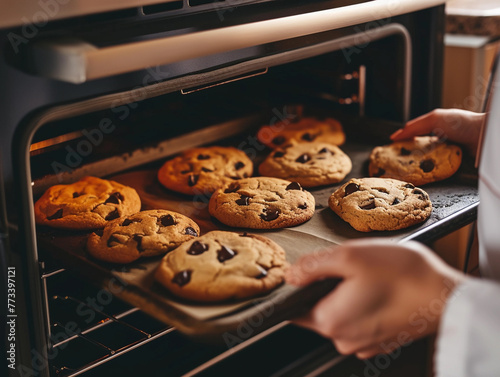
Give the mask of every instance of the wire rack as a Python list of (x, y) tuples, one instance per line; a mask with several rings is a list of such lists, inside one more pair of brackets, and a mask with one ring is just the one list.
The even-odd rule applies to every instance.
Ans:
[[(137, 308), (131, 307), (108, 294), (97, 291), (83, 283), (75, 282), (64, 269), (57, 269), (42, 275), (42, 284), (45, 304), (48, 336), (50, 340), (50, 355), (54, 355), (51, 370), (53, 375), (66, 377), (77, 376), (125, 354), (141, 346), (175, 331), (174, 328), (148, 318), (144, 320), (144, 314)], [(73, 290), (74, 294), (65, 294), (69, 290)], [(54, 294), (54, 291), (61, 291), (63, 294)], [(139, 327), (136, 323), (144, 324), (143, 328)], [(66, 352), (72, 356), (62, 355)]]

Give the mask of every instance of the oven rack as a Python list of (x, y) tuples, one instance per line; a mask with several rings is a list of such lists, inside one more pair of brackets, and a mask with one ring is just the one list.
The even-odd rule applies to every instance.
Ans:
[[(118, 314), (110, 314), (78, 298), (71, 295), (67, 295), (49, 294), (49, 289), (47, 280), (68, 271), (63, 268), (59, 268), (46, 272), (41, 275), (44, 302), (46, 312), (47, 328), (49, 332), (48, 339), (54, 339), (52, 337), (57, 330), (62, 330), (67, 336), (61, 340), (50, 343), (50, 347), (53, 352), (63, 349), (71, 342), (77, 339), (83, 340), (86, 345), (105, 351), (105, 354), (81, 366), (75, 367), (70, 367), (65, 365), (59, 366), (53, 365), (52, 369), (55, 375), (67, 377), (76, 376), (85, 373), (98, 366), (110, 361), (131, 351), (136, 348), (162, 337), (176, 330), (171, 326), (163, 325), (154, 331), (148, 330), (144, 330), (127, 322), (126, 319), (135, 313), (140, 311), (140, 309), (133, 307), (122, 309)], [(61, 320), (52, 315), (50, 308), (56, 300), (57, 301), (77, 307), (83, 307), (94, 312), (99, 315), (102, 319), (94, 323), (82, 330), (77, 331), (67, 324), (63, 324)], [(127, 329), (139, 335), (139, 339), (135, 339), (119, 347), (114, 347), (106, 345), (95, 332), (111, 324), (114, 324)], [(41, 262), (42, 270), (45, 266), (45, 262)]]
[[(90, 360), (81, 362), (77, 365), (70, 365), (67, 360), (55, 359), (51, 366), (51, 375), (65, 377), (71, 377), (95, 372), (99, 375), (98, 367), (139, 348), (151, 342), (158, 341), (162, 338), (168, 343), (170, 337), (177, 337), (180, 333), (175, 327), (166, 325), (153, 319), (142, 312), (139, 308), (120, 302), (119, 309), (115, 314), (109, 314), (117, 309), (110, 307), (102, 310), (84, 300), (85, 293), (77, 292), (70, 294), (63, 293), (59, 294), (52, 292), (61, 283), (57, 281), (51, 284), (51, 280), (69, 281), (66, 288), (71, 289), (73, 277), (64, 277), (72, 272), (64, 268), (51, 267), (47, 268), (45, 261), (40, 263), (43, 272), (41, 275), (44, 306), (48, 332), (46, 339), (50, 339), (49, 354), (54, 354), (76, 342), (80, 342), (83, 346), (76, 347), (84, 360), (86, 354), (100, 354)], [(191, 376), (204, 372), (216, 364), (232, 356), (273, 333), (277, 332), (288, 325), (289, 321), (283, 321), (255, 336), (231, 347), (217, 348), (201, 359), (187, 371), (183, 372), (182, 376)], [(100, 318), (82, 330), (75, 330), (73, 325), (64, 324), (64, 319), (59, 317), (67, 316), (67, 312), (62, 314), (53, 306), (67, 306), (84, 308), (94, 313)], [(137, 335), (127, 342), (117, 347), (109, 344), (111, 340), (107, 335), (98, 333), (109, 326), (116, 326), (112, 334), (119, 332), (125, 329)], [(154, 323), (154, 330), (138, 327), (131, 318), (133, 315), (147, 316), (149, 324)], [(312, 357), (325, 352), (325, 346), (310, 350)], [(202, 350), (212, 345), (196, 344), (194, 346)], [(56, 333), (69, 335), (62, 339), (52, 340), (59, 337)], [(175, 338), (170, 343), (175, 343), (179, 340)], [(333, 350), (327, 350), (330, 355)]]
[[(66, 287), (60, 290), (73, 289), (71, 271), (64, 268), (45, 268), (45, 263), (41, 262), (42, 272), (41, 277), (46, 318), (48, 332), (47, 339), (55, 339), (54, 334), (62, 332), (69, 335), (50, 344), (49, 355), (62, 351), (73, 343), (79, 342), (84, 346), (76, 347), (83, 360), (86, 354), (102, 353), (97, 357), (72, 365), (71, 361), (55, 359), (51, 364), (51, 376), (65, 377), (102, 375), (100, 367), (135, 350), (141, 352), (140, 348), (149, 343), (159, 345), (167, 343), (173, 344), (177, 347), (187, 347), (178, 343), (181, 334), (176, 328), (157, 321), (143, 313), (140, 309), (120, 302), (119, 309), (114, 315), (116, 308), (108, 307), (102, 310), (86, 302), (84, 298), (85, 294), (77, 290), (71, 294), (54, 294), (55, 286), (61, 286), (61, 281), (69, 281)], [(220, 347), (209, 344), (196, 343), (186, 345), (203, 356), (191, 362), (190, 367), (173, 374), (188, 377), (198, 375), (210, 375), (213, 367), (218, 368), (220, 363), (234, 363), (233, 359), (236, 354), (255, 352), (251, 350), (270, 337), (281, 338), (288, 332), (305, 331), (293, 327), (288, 321), (282, 321), (252, 337), (237, 344)], [(289, 376), (291, 366), (296, 370), (306, 370), (313, 376), (328, 368), (343, 362), (346, 357), (337, 353), (330, 341), (315, 341), (309, 346), (304, 346), (307, 351), (300, 359), (293, 359), (292, 365), (278, 366), (273, 376)], [(64, 323), (64, 317), (67, 313), (61, 314), (53, 304), (61, 306), (83, 307), (95, 313), (101, 318), (82, 330), (78, 331)], [(109, 326), (116, 326), (112, 333), (117, 333), (125, 329), (135, 333), (137, 337), (118, 347), (109, 344), (112, 339), (99, 332)], [(132, 318), (134, 315), (147, 316), (149, 324), (154, 323), (154, 330), (138, 326)]]

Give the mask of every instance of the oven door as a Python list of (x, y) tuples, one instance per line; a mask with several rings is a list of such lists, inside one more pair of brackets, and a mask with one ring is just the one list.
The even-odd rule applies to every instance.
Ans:
[[(232, 57), (247, 58), (246, 53), (266, 54), (265, 50), (259, 48), (256, 52), (254, 47), (363, 24), (365, 29), (358, 29), (359, 39), (355, 45), (362, 48), (373, 39), (372, 35), (379, 27), (391, 22), (395, 17), (442, 5), (444, 1), (434, 0), (401, 2), (396, 5), (388, 1), (339, 1), (329, 4), (330, 8), (313, 11), (299, 8), (294, 11), (270, 9), (260, 10), (258, 15), (250, 11), (243, 20), (224, 22), (224, 18), (215, 20), (207, 16), (202, 23), (176, 25), (176, 20), (170, 20), (169, 24), (158, 27), (158, 21), (152, 22), (139, 28), (135, 23), (121, 25), (119, 31), (108, 26), (102, 29), (97, 26), (95, 31), (89, 34), (88, 30), (65, 33), (58, 30), (51, 31), (47, 37), (43, 36), (43, 30), (29, 41), (21, 35), (16, 37), (14, 32), (9, 38), (16, 55), (13, 59), (17, 65), (33, 74), (73, 83), (80, 83), (96, 79), (178, 62), (188, 64), (196, 58), (211, 56), (220, 61), (218, 54), (231, 52)], [(217, 13), (220, 17), (222, 13), (235, 11), (234, 7), (229, 9), (219, 8)], [(357, 50), (346, 51), (346, 59)], [(343, 46), (353, 45), (346, 41)]]

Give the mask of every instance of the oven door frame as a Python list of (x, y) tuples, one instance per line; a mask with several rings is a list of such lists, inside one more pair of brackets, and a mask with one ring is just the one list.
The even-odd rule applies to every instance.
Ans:
[[(35, 132), (44, 124), (53, 121), (79, 115), (88, 112), (132, 103), (137, 100), (137, 91), (133, 89), (125, 91), (96, 97), (86, 100), (54, 106), (28, 114), (17, 128), (14, 138), (12, 150), (13, 154), (14, 176), (18, 194), (20, 198), (19, 215), (19, 234), (23, 235), (19, 247), (22, 256), (27, 298), (31, 308), (31, 315), (27, 323), (30, 336), (30, 349), (38, 350), (42, 360), (50, 360), (49, 350), (50, 342), (45, 332), (40, 330), (46, 327), (46, 316), (40, 280), (41, 271), (36, 238), (36, 226), (32, 215), (34, 206), (33, 197), (29, 147), (32, 142)], [(229, 68), (221, 68), (214, 71), (195, 74), (147, 86), (141, 89), (141, 99), (153, 97), (174, 91), (181, 90), (198, 85), (208, 85), (215, 81), (227, 80), (238, 74), (245, 74), (265, 66), (269, 67), (274, 57), (265, 57), (251, 61), (243, 62)], [(390, 24), (381, 27), (382, 33), (370, 33), (374, 39), (385, 37), (394, 33), (403, 37), (407, 44), (406, 50), (410, 57), (406, 63), (406, 75), (407, 85), (405, 89), (406, 104), (405, 119), (410, 116), (411, 56), (411, 40), (405, 27), (397, 24)], [(345, 42), (356, 45), (353, 35), (345, 40), (325, 42), (323, 53), (346, 46)], [(309, 53), (307, 48), (300, 52), (304, 54), (294, 59), (304, 58)], [(48, 370), (42, 370), (41, 375), (49, 376)], [(77, 175), (72, 175), (68, 180), (74, 179)], [(83, 171), (76, 174), (84, 174)]]

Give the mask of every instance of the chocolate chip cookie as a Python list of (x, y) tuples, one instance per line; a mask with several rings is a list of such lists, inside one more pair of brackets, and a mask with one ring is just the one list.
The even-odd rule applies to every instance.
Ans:
[(353, 178), (343, 185), (332, 194), (329, 199), (329, 205), (332, 210), (355, 229), (362, 232), (379, 231), (388, 231), (402, 229), (422, 222), (428, 219), (432, 210), (432, 203), (426, 192), (410, 183), (398, 180), (385, 178), (363, 178), (359, 179)]
[(381, 177), (398, 179), (412, 183), (415, 185), (421, 185), (442, 180), (451, 176), (459, 169), (462, 159), (462, 152), (460, 147), (443, 142), (436, 137), (428, 136), (416, 137), (412, 140), (396, 142), (392, 144), (383, 146), (375, 147), (370, 154), (369, 175), (373, 177)]
[(312, 142), (310, 143), (298, 143), (282, 149), (278, 148), (271, 153), (259, 166), (259, 173), (264, 176), (276, 177), (295, 181), (306, 187), (313, 187), (341, 182), (352, 169), (352, 164), (351, 160), (341, 149), (334, 145), (321, 142)]
[(85, 230), (105, 227), (108, 222), (117, 218), (139, 212), (141, 207), (141, 200), (135, 189), (113, 181), (88, 176), (83, 178), (79, 181), (71, 184), (51, 186), (34, 204), (35, 219), (37, 224), (60, 228)]
[(312, 117), (302, 117), (290, 120), (286, 119), (271, 125), (266, 125), (260, 128), (257, 134), (258, 141), (271, 148), (283, 147), (300, 142), (322, 142), (337, 145), (342, 145), (345, 141), (345, 135), (341, 123), (332, 118), (319, 119)]
[(209, 202), (209, 211), (211, 215), (226, 225), (236, 227), (260, 229), (282, 228), (297, 225), (307, 221), (313, 216), (315, 208), (315, 200), (311, 193), (303, 189), (299, 183), (271, 177), (252, 177), (228, 184), (215, 191)]
[(268, 292), (284, 282), (284, 270), (287, 265), (284, 250), (273, 241), (265, 237), (246, 233), (242, 234), (222, 231), (212, 231), (196, 239), (183, 244), (163, 258), (155, 273), (155, 279), (175, 295), (185, 299), (208, 302), (212, 302), (251, 297)]
[(147, 210), (109, 222), (104, 228), (102, 234), (92, 233), (89, 237), (87, 243), (87, 249), (91, 256), (107, 262), (118, 263), (130, 263), (142, 257), (147, 257), (159, 255), (169, 252), (183, 243), (199, 236), (200, 230), (197, 224), (191, 219), (181, 214), (166, 210)]
[(185, 151), (180, 155), (165, 162), (158, 172), (158, 179), (162, 185), (174, 191), (190, 195), (205, 194), (211, 194), (219, 187), (229, 182), (251, 176), (253, 172), (253, 163), (243, 151), (233, 147), (226, 147), (215, 146), (211, 147), (194, 148)]

